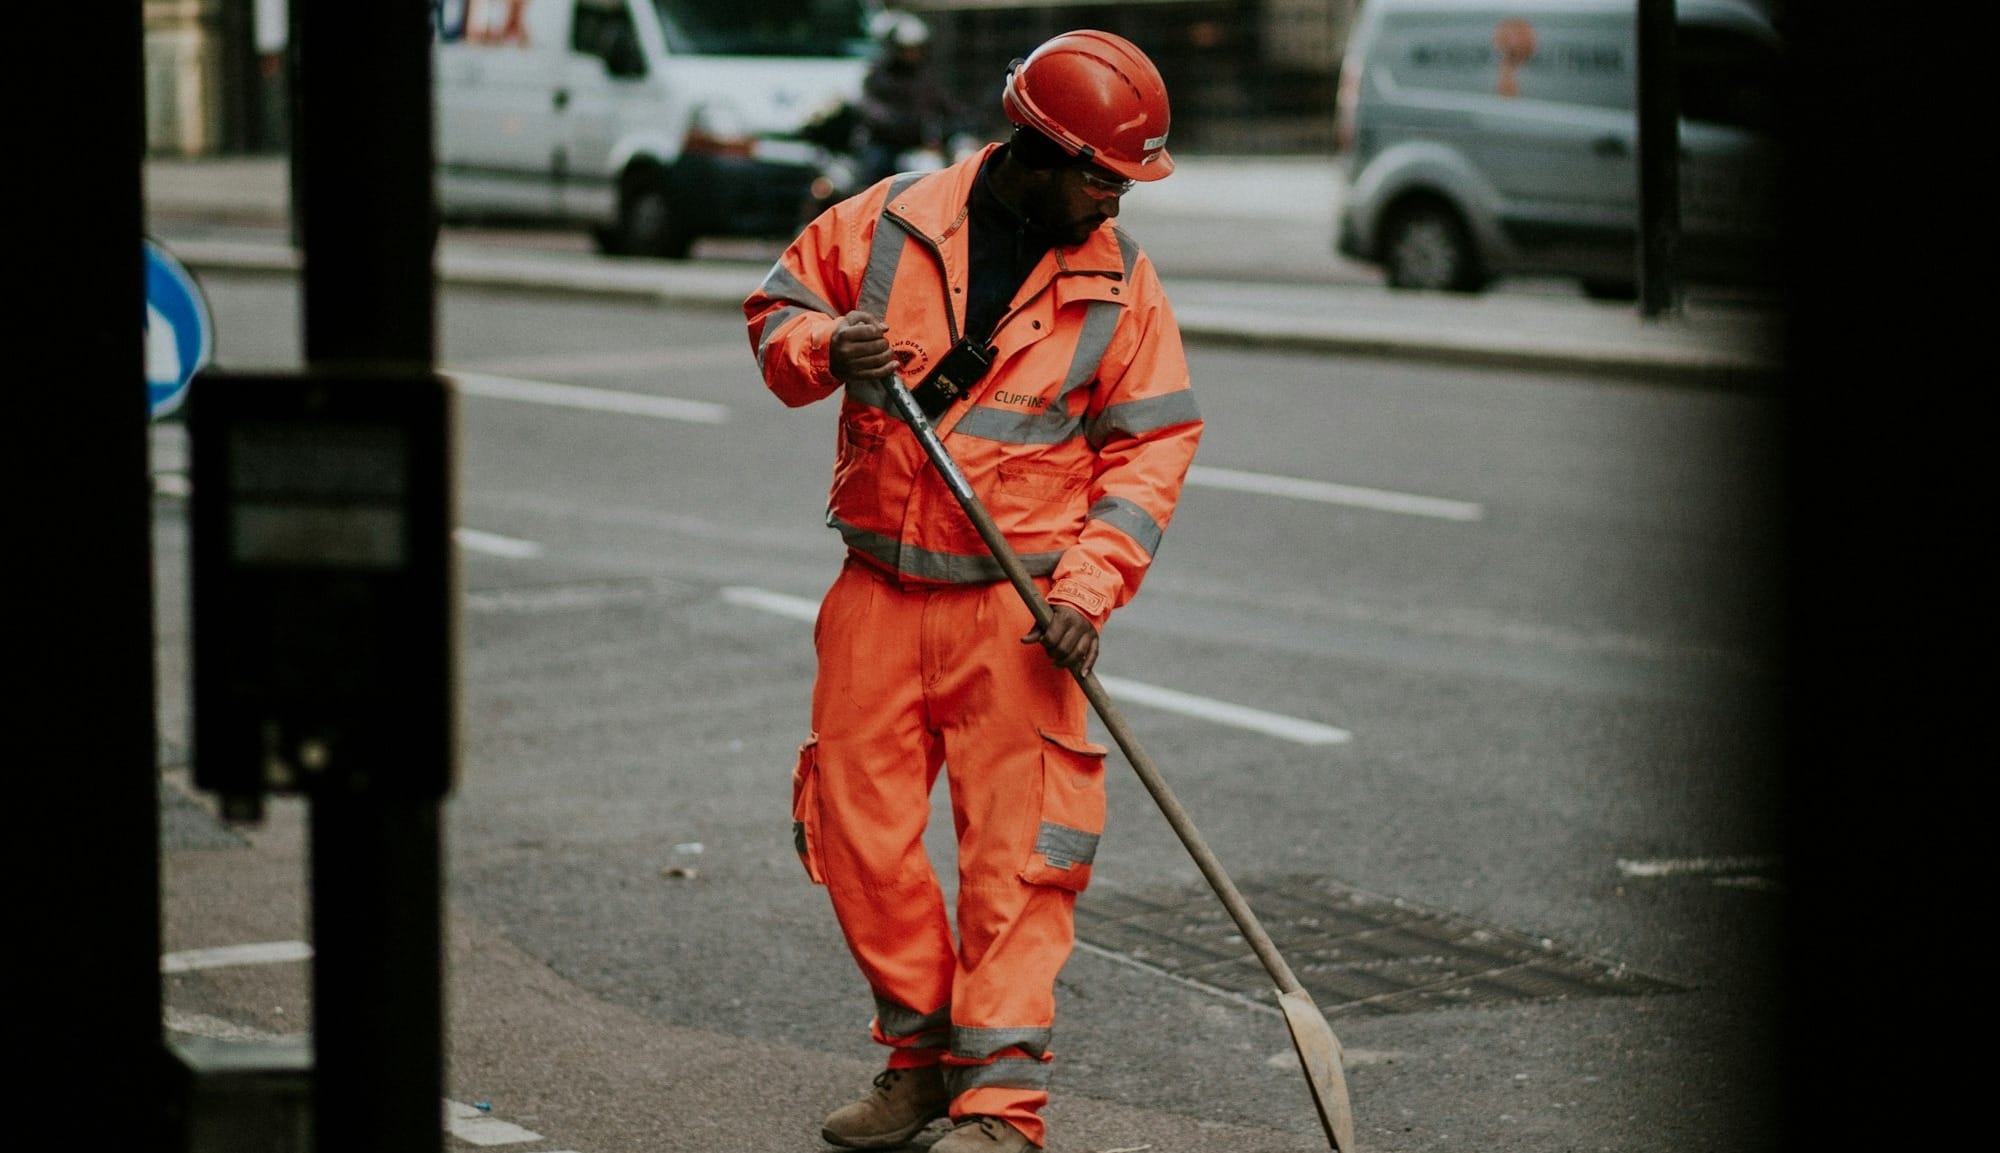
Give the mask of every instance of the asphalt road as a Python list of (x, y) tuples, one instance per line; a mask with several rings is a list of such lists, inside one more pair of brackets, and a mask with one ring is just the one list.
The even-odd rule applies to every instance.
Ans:
[[(1786, 898), (1774, 846), (1763, 639), (1770, 413), (1758, 397), (1469, 369), (1197, 347), (1191, 361), (1209, 429), (1196, 475), (1141, 601), (1113, 620), (1100, 669), (1107, 676), (1334, 731), (1319, 744), (1140, 701), (1126, 712), (1238, 882), (1273, 899), (1371, 903), (1524, 943), (1605, 978), (1594, 991), (1433, 1001), (1404, 1012), (1334, 1005), (1366, 1150), (1752, 1150), (1770, 1147), (1772, 934)], [(841, 549), (820, 520), (834, 433), (831, 407), (787, 411), (761, 390), (734, 316), (524, 295), (450, 293), (443, 301), (443, 364), (463, 375), (464, 778), (448, 809), (454, 944), (452, 1094), (548, 1135), (534, 1150), (815, 1149), (814, 1124), (872, 1066), (865, 999), (820, 894), (806, 883), (790, 850), (787, 783), (813, 670), (807, 610), (832, 578)], [(1197, 874), (1135, 780), (1114, 773), (1108, 841), (1084, 910), (1106, 920), (1128, 899), (1166, 910), (1150, 952), (1107, 930), (1071, 962), (1060, 986), (1057, 1150), (1287, 1150), (1321, 1146), (1278, 1019), (1219, 971), (1189, 980), (1172, 938), (1217, 943)], [(296, 848), (296, 812), (280, 806), (265, 831), (227, 834), (189, 817), (167, 861), (169, 950), (300, 933), (287, 877), (231, 865), (248, 852), (282, 864)], [(184, 1028), (295, 1034), (308, 1011), (296, 966), (193, 973), (168, 985)], [(296, 300), (282, 281), (209, 278), (222, 368), (297, 365)], [(184, 519), (169, 478), (158, 506), (164, 737), (186, 749)], [(752, 1117), (738, 1099), (671, 1117), (630, 1078), (693, 1045), (772, 1083)], [(649, 417), (498, 395), (520, 380), (692, 402)], [(157, 430), (155, 470), (171, 478), (182, 447), (174, 426)]]

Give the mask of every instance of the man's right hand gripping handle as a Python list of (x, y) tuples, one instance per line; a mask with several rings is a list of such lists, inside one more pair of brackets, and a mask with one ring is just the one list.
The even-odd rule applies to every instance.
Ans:
[(857, 310), (848, 313), (837, 321), (828, 345), (828, 363), (832, 375), (844, 384), (886, 379), (895, 371), (896, 363), (886, 336), (888, 327), (868, 312)]

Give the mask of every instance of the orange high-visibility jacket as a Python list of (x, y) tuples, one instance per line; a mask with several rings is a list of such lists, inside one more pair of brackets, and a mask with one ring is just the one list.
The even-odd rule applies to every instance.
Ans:
[[(1030, 573), (1053, 578), (1048, 599), (1075, 607), (1100, 627), (1136, 592), (1171, 518), (1202, 429), (1177, 326), (1152, 263), (1124, 233), (1107, 224), (1080, 246), (1050, 250), (1028, 276), (992, 336), (995, 362), (979, 383), (935, 421), (937, 431)], [(826, 211), (796, 239), (745, 304), (750, 339), (768, 387), (789, 406), (809, 404), (842, 388), (829, 371), (828, 345), (838, 317), (858, 308), (884, 319), (904, 383), (914, 387), (961, 336), (969, 291), (968, 201), (979, 166), (996, 146), (938, 173), (894, 178)], [(1005, 578), (910, 431), (890, 410), (884, 385), (860, 384), (845, 388), (827, 518), (854, 554), (911, 582), (976, 583)]]

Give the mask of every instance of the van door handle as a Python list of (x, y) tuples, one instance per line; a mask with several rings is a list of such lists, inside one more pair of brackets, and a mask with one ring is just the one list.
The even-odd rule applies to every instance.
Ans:
[(564, 88), (557, 88), (553, 95), (553, 106), (558, 111), (565, 110), (570, 99), (570, 91)]
[(1594, 154), (1601, 157), (1614, 159), (1626, 157), (1629, 153), (1629, 147), (1622, 137), (1611, 135), (1597, 138), (1592, 142), (1591, 149)]

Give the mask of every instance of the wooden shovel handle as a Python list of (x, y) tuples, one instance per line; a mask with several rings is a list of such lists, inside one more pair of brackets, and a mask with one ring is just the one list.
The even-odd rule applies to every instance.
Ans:
[[(1086, 697), (1258, 957), (1282, 993), (1302, 992), (1302, 986), (1128, 725), (1095, 674), (1072, 671)], [(906, 387), (897, 378), (889, 378), (889, 398), (904, 421), (914, 430), (926, 453), (1038, 624), (1046, 628), (1052, 621), (1052, 612), (1037, 586)]]

